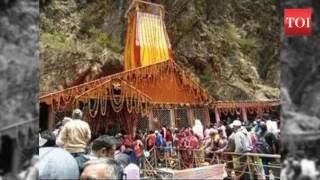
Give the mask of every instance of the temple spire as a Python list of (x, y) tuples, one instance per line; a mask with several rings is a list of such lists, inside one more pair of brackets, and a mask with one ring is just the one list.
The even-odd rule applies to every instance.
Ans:
[(134, 0), (130, 5), (126, 13), (127, 23), (128, 26), (127, 31), (125, 46), (124, 57), (124, 62), (125, 70), (129, 70), (135, 68), (145, 66), (169, 60), (172, 60), (172, 54), (171, 45), (168, 36), (163, 18), (164, 13), (164, 9), (161, 5), (144, 1)]

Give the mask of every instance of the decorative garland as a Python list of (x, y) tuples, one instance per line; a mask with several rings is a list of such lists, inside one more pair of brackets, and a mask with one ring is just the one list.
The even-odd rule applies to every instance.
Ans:
[(126, 93), (126, 101), (127, 111), (131, 114), (133, 110), (133, 94), (131, 89), (130, 88), (129, 93), (130, 94)]
[(109, 88), (109, 93), (111, 96), (111, 105), (113, 109), (115, 112), (119, 112), (123, 109), (124, 101), (124, 93), (122, 91), (124, 90), (121, 90), (121, 94), (119, 96), (119, 100), (116, 100), (117, 97), (116, 96), (114, 93), (112, 85), (110, 85)]
[(107, 107), (107, 101), (108, 101), (106, 93), (103, 93), (105, 94), (101, 96), (100, 99), (100, 107), (101, 115), (104, 116), (106, 115)]
[(232, 116), (236, 114), (235, 113), (236, 110), (232, 108), (230, 108), (229, 111)]
[[(62, 98), (65, 103), (68, 104), (72, 101), (72, 95), (69, 95), (72, 94), (72, 89), (70, 94), (69, 93), (63, 94), (62, 93)], [(68, 98), (65, 97), (66, 95), (67, 97)]]
[[(89, 114), (91, 118), (95, 118), (96, 117), (98, 113), (99, 101), (99, 94), (97, 100), (93, 100), (94, 102), (94, 107), (92, 110), (91, 105), (91, 99), (89, 99), (89, 101), (88, 104), (89, 102), (88, 109), (89, 107), (88, 111), (89, 109)], [(94, 113), (91, 112), (95, 111), (94, 112)]]

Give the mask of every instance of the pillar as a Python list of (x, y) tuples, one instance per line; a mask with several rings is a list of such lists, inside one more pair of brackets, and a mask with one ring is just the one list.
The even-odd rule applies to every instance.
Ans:
[(176, 118), (176, 111), (173, 107), (171, 110), (170, 108), (170, 126), (171, 128), (175, 128), (176, 126), (175, 122)]
[(154, 127), (153, 123), (154, 125), (153, 120), (153, 109), (151, 109), (148, 116), (149, 121), (148, 122), (148, 126), (149, 130), (154, 129)]
[(215, 117), (216, 123), (219, 127), (220, 123), (220, 115), (217, 108), (215, 107), (214, 109), (215, 113)]
[(194, 119), (195, 121), (194, 116), (194, 115), (193, 111), (191, 107), (189, 107), (187, 108), (188, 122), (189, 126), (193, 127), (192, 126), (194, 125)]
[(209, 111), (207, 107), (205, 107), (204, 109), (203, 107), (202, 114), (203, 119), (204, 117), (203, 122), (203, 126), (206, 127), (210, 125), (210, 118)]

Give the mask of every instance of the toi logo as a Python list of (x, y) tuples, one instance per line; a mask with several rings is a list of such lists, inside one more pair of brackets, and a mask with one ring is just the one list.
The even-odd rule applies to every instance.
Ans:
[(304, 9), (285, 9), (284, 12), (284, 31), (286, 36), (302, 36), (311, 35), (312, 31), (311, 10), (312, 12), (311, 8), (306, 8)]

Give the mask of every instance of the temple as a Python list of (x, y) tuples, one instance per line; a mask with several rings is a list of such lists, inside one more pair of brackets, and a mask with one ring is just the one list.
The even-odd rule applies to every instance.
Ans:
[(175, 128), (180, 128), (194, 125), (195, 119), (199, 119), (205, 126), (211, 123), (220, 123), (221, 117), (241, 115), (244, 120), (247, 120), (249, 115), (255, 115), (272, 110), (272, 108), (279, 106), (279, 100), (274, 100), (266, 101), (224, 102), (214, 99), (181, 68), (174, 62), (169, 38), (164, 21), (164, 8), (160, 5), (142, 1), (133, 1), (126, 13), (128, 29), (127, 30), (124, 54), (124, 71), (62, 90), (41, 96), (40, 101), (41, 114), (40, 119), (40, 127), (42, 130), (46, 129), (53, 130), (56, 123), (61, 120), (65, 116), (70, 116), (72, 109), (79, 108), (83, 110), (85, 114), (85, 119), (91, 126), (93, 134), (97, 135), (113, 131), (125, 131), (134, 134), (136, 130), (156, 129), (161, 124), (165, 124), (170, 127)]

